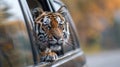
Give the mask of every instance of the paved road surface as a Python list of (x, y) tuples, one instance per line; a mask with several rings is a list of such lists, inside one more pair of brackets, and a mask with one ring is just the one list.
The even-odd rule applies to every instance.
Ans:
[(111, 51), (106, 51), (93, 55), (89, 55), (85, 56), (87, 57), (87, 63), (88, 67), (120, 67), (120, 50), (109, 50)]

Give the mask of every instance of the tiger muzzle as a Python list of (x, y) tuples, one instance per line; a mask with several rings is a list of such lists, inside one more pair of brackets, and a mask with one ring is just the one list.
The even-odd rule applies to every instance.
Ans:
[(53, 40), (54, 40), (58, 41), (55, 43), (59, 44), (62, 44), (63, 40), (63, 34), (62, 30), (61, 30), (58, 28), (54, 28), (52, 32)]

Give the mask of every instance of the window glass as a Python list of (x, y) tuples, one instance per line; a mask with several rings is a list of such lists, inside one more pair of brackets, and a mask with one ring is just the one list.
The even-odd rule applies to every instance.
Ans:
[[(52, 4), (56, 6), (54, 6), (55, 11), (56, 11), (61, 7), (60, 3), (59, 5), (56, 1)], [(56, 2), (56, 3), (55, 4), (55, 2)]]
[(30, 65), (34, 64), (33, 63), (33, 60), (31, 48), (29, 39), (25, 23), (21, 10), (20, 6), (19, 5), (18, 0), (0, 0), (0, 67), (24, 67)]

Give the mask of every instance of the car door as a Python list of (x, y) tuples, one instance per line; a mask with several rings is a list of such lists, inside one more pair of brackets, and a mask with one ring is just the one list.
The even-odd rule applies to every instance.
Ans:
[[(72, 22), (71, 17), (68, 11), (64, 6), (63, 11), (64, 13), (65, 11), (65, 15), (63, 15), (65, 18), (67, 22), (68, 20), (70, 27), (70, 33), (71, 43), (68, 45), (63, 46), (63, 54), (61, 54), (59, 55), (59, 59), (53, 62), (40, 62), (39, 50), (38, 50), (36, 45), (35, 47), (36, 43), (35, 45), (34, 34), (35, 30), (39, 30), (35, 28), (38, 26), (36, 26), (34, 21), (34, 17), (32, 13), (35, 7), (36, 9), (37, 7), (41, 8), (45, 11), (51, 12), (55, 12), (63, 5), (64, 5), (61, 1), (57, 0), (59, 1), (55, 0), (21, 0), (18, 2), (20, 2), (22, 10), (24, 14), (24, 17), (27, 21), (28, 26), (29, 30), (28, 30), (30, 34), (32, 44), (33, 50), (34, 55), (33, 53), (34, 58), (35, 66), (52, 66), (54, 67), (64, 64), (64, 63), (69, 61), (77, 57), (80, 57), (80, 55), (83, 60), (80, 60), (80, 63), (84, 63), (85, 61), (85, 59), (83, 57), (83, 52), (80, 48), (80, 46), (77, 36), (75, 29), (75, 27), (73, 21)], [(37, 13), (36, 14), (37, 16)]]

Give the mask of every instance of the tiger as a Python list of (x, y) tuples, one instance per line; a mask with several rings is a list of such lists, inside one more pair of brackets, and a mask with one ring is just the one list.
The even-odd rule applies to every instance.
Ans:
[(33, 19), (36, 19), (34, 20), (35, 24), (35, 26), (36, 30), (35, 28), (36, 37), (37, 45), (40, 51), (39, 54), (40, 52), (41, 59), (40, 57), (41, 61), (47, 62), (45, 61), (50, 61), (48, 62), (56, 60), (58, 57), (57, 51), (58, 51), (62, 50), (62, 46), (66, 44), (65, 43), (69, 40), (69, 34), (70, 36), (69, 29), (69, 24), (66, 20), (64, 16), (62, 14), (61, 9), (65, 6), (62, 6), (59, 10), (55, 12), (51, 12), (43, 11), (41, 8), (37, 9), (39, 13), (39, 15)]

